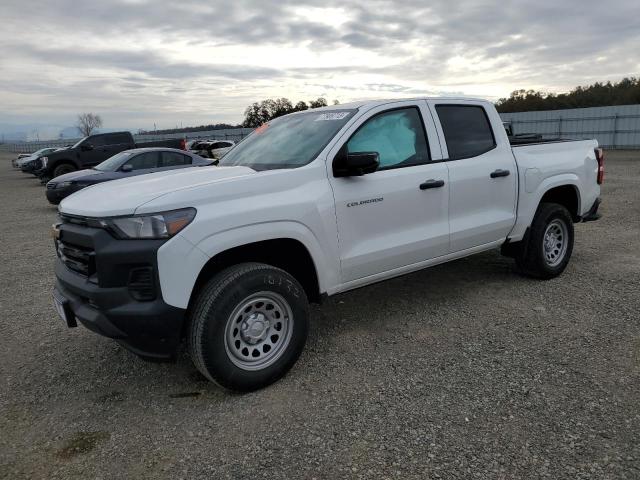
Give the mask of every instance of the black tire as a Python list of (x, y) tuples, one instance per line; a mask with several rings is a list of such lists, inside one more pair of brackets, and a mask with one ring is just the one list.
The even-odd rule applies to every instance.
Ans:
[[(565, 269), (571, 257), (574, 241), (574, 230), (572, 217), (568, 210), (562, 205), (553, 203), (542, 203), (538, 208), (529, 231), (528, 236), (522, 243), (514, 256), (518, 267), (523, 274), (536, 278), (543, 279), (549, 279), (559, 276)], [(564, 224), (565, 230), (559, 234), (559, 238), (551, 239), (551, 246), (545, 251), (545, 235), (548, 229), (557, 227), (560, 232)], [(551, 259), (547, 256), (553, 256), (557, 250), (555, 257)], [(554, 246), (562, 243), (562, 247)]]
[(75, 166), (76, 165), (74, 165), (70, 163), (63, 163), (56, 165), (56, 166), (53, 170), (53, 178), (69, 173), (70, 173), (77, 170)]
[[(198, 293), (189, 311), (187, 339), (187, 348), (195, 366), (205, 377), (227, 389), (244, 392), (256, 390), (271, 384), (285, 375), (298, 359), (305, 345), (308, 332), (309, 305), (305, 292), (297, 280), (282, 269), (259, 263), (243, 263), (225, 269), (208, 281)], [(256, 351), (267, 360), (271, 354), (271, 363), (251, 365), (262, 360), (252, 358)], [(266, 336), (263, 340), (245, 337), (245, 332)], [(248, 303), (255, 302), (245, 309), (237, 310)], [(267, 296), (266, 302), (259, 302)], [(277, 323), (280, 317), (284, 323)], [(257, 322), (256, 330), (251, 329)], [(246, 328), (251, 321), (252, 327)], [(272, 325), (265, 327), (270, 321)]]

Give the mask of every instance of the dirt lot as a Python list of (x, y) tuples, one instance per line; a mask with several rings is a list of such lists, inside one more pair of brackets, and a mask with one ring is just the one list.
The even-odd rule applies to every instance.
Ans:
[(0, 154), (1, 247), (0, 252), (0, 478), (248, 478), (457, 478), (472, 479), (576, 478), (638, 479), (640, 471), (640, 153), (609, 152), (601, 221), (576, 226), (577, 241), (570, 267), (559, 279), (543, 282), (518, 277), (511, 262), (494, 251), (332, 298), (313, 310), (310, 339), (301, 360), (285, 379), (268, 389), (247, 395), (232, 395), (203, 380), (184, 354), (177, 364), (148, 364), (109, 341), (81, 328), (69, 330), (56, 315), (51, 304), (53, 249), (48, 230), (57, 213), (45, 200), (43, 188), (35, 179), (10, 168), (7, 154)]

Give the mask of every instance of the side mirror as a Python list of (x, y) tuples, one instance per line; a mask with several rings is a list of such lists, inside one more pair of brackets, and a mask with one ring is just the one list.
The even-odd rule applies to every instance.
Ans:
[(131, 164), (125, 164), (121, 166), (120, 170), (123, 172), (130, 172), (134, 169), (133, 168)]
[(379, 156), (378, 152), (355, 152), (349, 153), (345, 145), (339, 152), (334, 159), (333, 164), (333, 172), (335, 177), (361, 176), (367, 174), (375, 172), (379, 166)]
[(85, 143), (81, 145), (81, 150), (84, 151), (90, 151), (94, 149), (94, 148), (93, 144), (89, 143)]

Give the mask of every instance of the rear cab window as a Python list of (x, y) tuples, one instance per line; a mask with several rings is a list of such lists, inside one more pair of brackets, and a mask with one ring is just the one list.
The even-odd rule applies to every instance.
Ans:
[(479, 105), (471, 105), (453, 104), (449, 105), (439, 104), (435, 108), (441, 124), (450, 160), (456, 160), (476, 157), (496, 148), (496, 142), (490, 122), (485, 109)]

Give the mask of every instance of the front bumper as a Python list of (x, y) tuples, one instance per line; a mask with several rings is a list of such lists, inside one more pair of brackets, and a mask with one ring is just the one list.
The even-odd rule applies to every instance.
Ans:
[(37, 171), (42, 169), (42, 162), (40, 159), (36, 159), (24, 164), (20, 166), (22, 173), (27, 173), (36, 174), (36, 170)]
[[(163, 301), (157, 276), (157, 250), (164, 241), (152, 240), (117, 240), (104, 230), (73, 225), (63, 224), (60, 228), (59, 242), (91, 252), (92, 270), (85, 275), (69, 268), (69, 259), (63, 255), (57, 258), (55, 266), (56, 282), (54, 296), (65, 301), (69, 326), (77, 321), (93, 332), (116, 340), (126, 348), (144, 358), (154, 360), (173, 360), (180, 342), (186, 310), (168, 305)], [(149, 271), (151, 298), (141, 302), (132, 290), (131, 276), (133, 271), (143, 268)]]

